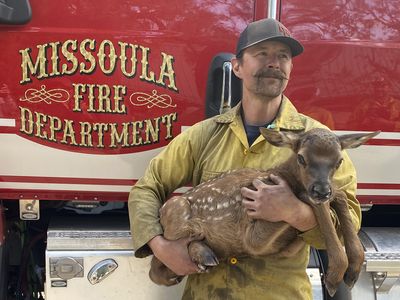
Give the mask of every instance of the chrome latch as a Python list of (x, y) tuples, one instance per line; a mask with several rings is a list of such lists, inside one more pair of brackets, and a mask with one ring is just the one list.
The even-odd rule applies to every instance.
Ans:
[(92, 267), (87, 276), (87, 277), (89, 281), (92, 285), (96, 284), (100, 282), (110, 275), (110, 274), (114, 272), (118, 265), (115, 260), (111, 259), (106, 259), (104, 260), (99, 262), (94, 266)]
[(35, 199), (20, 199), (19, 202), (20, 219), (23, 220), (39, 220), (40, 216), (40, 213), (39, 200)]

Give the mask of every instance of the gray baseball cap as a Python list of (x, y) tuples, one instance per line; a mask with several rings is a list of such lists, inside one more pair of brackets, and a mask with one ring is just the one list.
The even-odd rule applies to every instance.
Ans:
[(258, 43), (265, 41), (278, 41), (288, 45), (291, 51), (293, 57), (298, 55), (302, 53), (304, 49), (301, 43), (292, 37), (289, 31), (283, 24), (276, 20), (271, 18), (263, 19), (250, 23), (244, 30), (240, 35), (237, 46), (236, 52), (236, 56), (239, 57), (245, 49)]

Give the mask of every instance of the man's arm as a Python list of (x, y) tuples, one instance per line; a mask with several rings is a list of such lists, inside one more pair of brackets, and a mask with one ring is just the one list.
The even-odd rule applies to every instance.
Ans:
[(193, 171), (195, 160), (193, 154), (196, 151), (199, 137), (203, 136), (201, 133), (202, 127), (195, 124), (192, 128), (187, 130), (178, 136), (156, 157), (151, 161), (144, 175), (135, 185), (132, 189), (128, 200), (131, 229), (135, 252), (135, 257), (143, 257), (153, 254), (179, 275), (192, 273), (198, 270), (197, 266), (190, 260), (187, 249), (187, 240), (169, 241), (163, 238), (163, 230), (159, 218), (159, 210), (161, 206), (175, 189), (184, 185), (192, 181)]
[(158, 259), (162, 262), (171, 270), (178, 275), (186, 275), (199, 272), (199, 269), (196, 264), (193, 263), (188, 253), (188, 243), (190, 242), (189, 238), (180, 239), (175, 241), (166, 240), (163, 236), (159, 235), (151, 239), (148, 243), (154, 254)]

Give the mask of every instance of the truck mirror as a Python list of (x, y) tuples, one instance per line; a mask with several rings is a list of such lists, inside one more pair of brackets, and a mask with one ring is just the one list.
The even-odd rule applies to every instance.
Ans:
[(0, 24), (24, 24), (30, 21), (32, 16), (31, 8), (29, 0), (17, 0), (19, 1), (11, 0), (0, 0)]

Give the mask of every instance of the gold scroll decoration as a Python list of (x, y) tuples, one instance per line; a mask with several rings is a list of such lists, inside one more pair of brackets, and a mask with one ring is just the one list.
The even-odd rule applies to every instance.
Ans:
[(54, 89), (46, 90), (46, 86), (44, 85), (43, 84), (39, 90), (31, 88), (26, 90), (23, 98), (20, 98), (20, 101), (34, 103), (44, 102), (48, 104), (55, 102), (61, 103), (69, 101), (70, 95), (67, 90), (61, 89)]
[(152, 90), (152, 94), (148, 94), (143, 92), (136, 92), (132, 93), (130, 97), (130, 101), (133, 105), (138, 106), (145, 106), (148, 108), (156, 107), (161, 108), (165, 108), (176, 107), (176, 104), (173, 104), (172, 98), (168, 95), (167, 94), (163, 94), (159, 95), (156, 90)]

